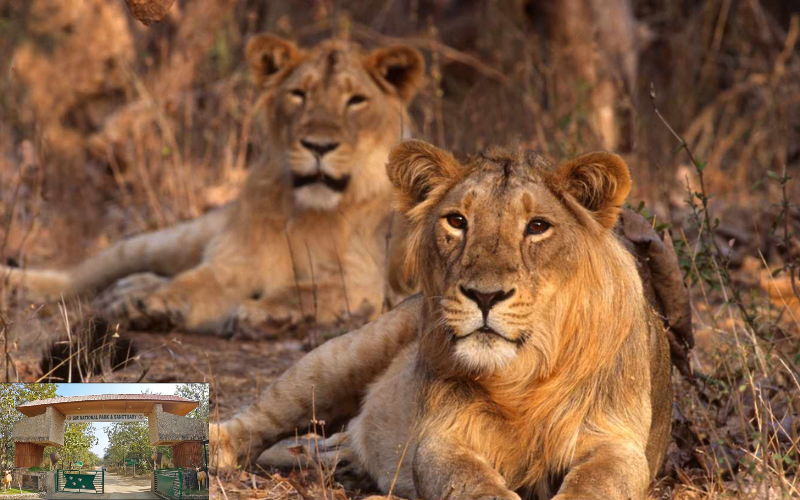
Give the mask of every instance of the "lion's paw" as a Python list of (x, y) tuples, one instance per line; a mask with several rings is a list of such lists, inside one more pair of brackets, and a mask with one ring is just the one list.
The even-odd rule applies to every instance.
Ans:
[(98, 296), (94, 302), (97, 307), (104, 309), (128, 296), (135, 294), (146, 294), (153, 293), (164, 285), (170, 280), (152, 273), (139, 273), (128, 276), (117, 281)]
[(210, 458), (211, 466), (211, 470), (230, 471), (236, 468), (238, 464), (238, 457), (231, 438), (223, 424), (210, 423), (209, 426), (209, 436), (211, 439), (212, 446)]
[(518, 494), (513, 491), (509, 490), (499, 491), (495, 493), (486, 495), (481, 495), (474, 497), (477, 500), (521, 500), (521, 498)]
[(145, 330), (164, 331), (180, 327), (184, 323), (186, 304), (182, 299), (169, 291), (166, 286), (169, 280), (150, 273), (143, 273), (130, 276), (119, 281), (96, 299), (95, 304), (110, 320), (118, 322), (133, 330)]
[(227, 336), (238, 339), (256, 340), (288, 330), (297, 326), (301, 321), (301, 316), (297, 311), (290, 308), (274, 306), (267, 306), (262, 303), (255, 302), (241, 304), (234, 313), (228, 318), (224, 329)]

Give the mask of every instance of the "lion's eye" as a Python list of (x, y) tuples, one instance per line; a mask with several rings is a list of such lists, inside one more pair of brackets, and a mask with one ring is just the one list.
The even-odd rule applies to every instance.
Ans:
[(306, 94), (303, 90), (297, 89), (295, 89), (290, 91), (291, 96), (300, 100), (305, 100)]
[(466, 229), (467, 225), (467, 219), (463, 215), (456, 213), (451, 213), (446, 216), (446, 220), (450, 226), (456, 229), (462, 230)]
[(368, 100), (365, 96), (356, 94), (350, 97), (347, 102), (347, 106), (353, 106), (364, 103)]
[(540, 235), (546, 232), (551, 228), (551, 224), (546, 221), (542, 219), (535, 218), (528, 223), (526, 227), (526, 233), (529, 235)]

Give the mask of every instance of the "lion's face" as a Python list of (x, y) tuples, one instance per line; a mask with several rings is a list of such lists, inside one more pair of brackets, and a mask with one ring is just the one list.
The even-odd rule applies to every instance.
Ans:
[(498, 368), (516, 357), (517, 349), (540, 337), (529, 319), (543, 315), (542, 306), (547, 304), (562, 278), (559, 271), (573, 266), (576, 235), (574, 220), (566, 209), (540, 180), (523, 172), (507, 174), (490, 160), (484, 160), (484, 167), (452, 189), (433, 212), (426, 232), (430, 243), (426, 252), (436, 257), (437, 287), (443, 320), (451, 328), (456, 357), (473, 368)]
[(553, 353), (558, 338), (547, 331), (553, 323), (547, 319), (560, 290), (574, 278), (591, 240), (608, 236), (630, 185), (626, 166), (619, 157), (606, 153), (584, 155), (555, 169), (537, 154), (491, 150), (462, 165), (449, 155), (422, 143), (411, 141), (398, 147), (391, 155), (390, 176), (400, 189), (401, 207), (413, 228), (408, 259), (420, 278), (432, 315), (448, 334), (440, 339), (457, 363), (473, 372), (492, 372), (509, 364), (523, 351)]
[(281, 163), (287, 168), (298, 208), (333, 211), (343, 200), (358, 201), (390, 186), (382, 170), (391, 147), (407, 134), (408, 122), (405, 106), (414, 94), (423, 73), (423, 60), (415, 49), (401, 46), (381, 49), (368, 53), (355, 44), (342, 41), (327, 41), (310, 50), (299, 49), (289, 42), (263, 34), (248, 43), (247, 54), (251, 69), (268, 92), (266, 103), (270, 132), (270, 153), (278, 156)]

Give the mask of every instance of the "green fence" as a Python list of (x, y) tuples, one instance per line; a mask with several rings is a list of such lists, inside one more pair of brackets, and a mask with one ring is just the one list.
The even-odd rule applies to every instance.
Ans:
[(156, 492), (170, 499), (182, 499), (183, 489), (183, 469), (161, 469), (154, 471)]
[(55, 477), (55, 481), (56, 491), (73, 492), (79, 493), (81, 492), (104, 493), (104, 471), (91, 471), (71, 470), (57, 469)]

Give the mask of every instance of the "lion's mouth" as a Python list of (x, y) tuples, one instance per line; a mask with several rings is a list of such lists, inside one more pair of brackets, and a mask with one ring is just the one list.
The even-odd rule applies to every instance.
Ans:
[(319, 183), (324, 185), (335, 192), (343, 192), (347, 187), (350, 181), (350, 175), (344, 175), (338, 179), (323, 172), (320, 171), (314, 174), (306, 175), (292, 174), (292, 183), (294, 188), (298, 189), (305, 186)]
[(485, 325), (477, 329), (466, 335), (455, 338), (456, 342), (472, 337), (478, 337), (482, 339), (487, 339), (493, 337), (497, 337), (508, 342), (513, 343), (517, 343), (517, 341), (510, 339), (488, 326)]

